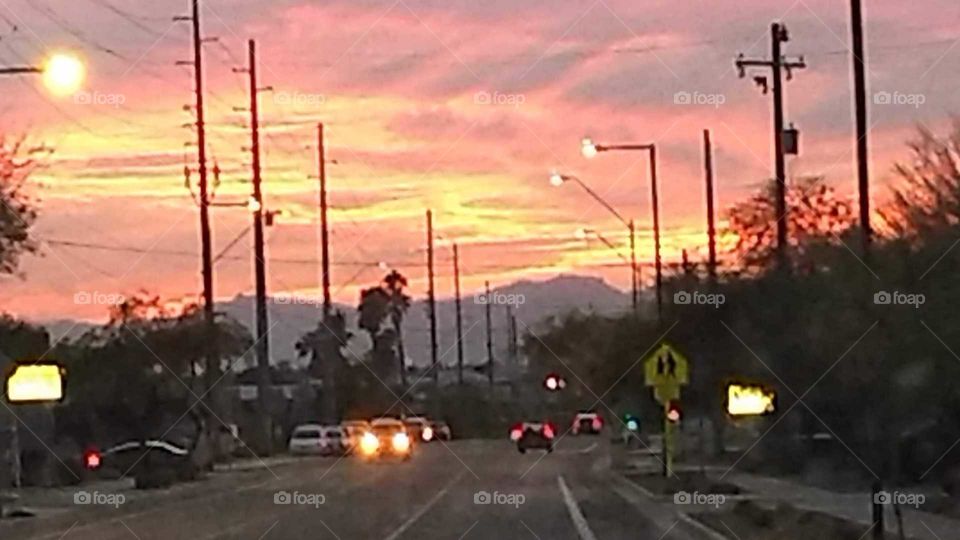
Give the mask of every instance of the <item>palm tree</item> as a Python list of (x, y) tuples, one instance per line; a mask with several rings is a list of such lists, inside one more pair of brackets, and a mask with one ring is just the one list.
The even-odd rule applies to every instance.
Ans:
[[(411, 298), (403, 291), (408, 283), (406, 277), (395, 270), (385, 276), (379, 285), (363, 290), (358, 308), (359, 316), (358, 326), (369, 334), (373, 343), (373, 358), (378, 358), (389, 349), (399, 364), (401, 385), (406, 385), (405, 362), (405, 354), (402, 336), (402, 325), (404, 314), (410, 306)], [(385, 325), (389, 319), (389, 326)]]

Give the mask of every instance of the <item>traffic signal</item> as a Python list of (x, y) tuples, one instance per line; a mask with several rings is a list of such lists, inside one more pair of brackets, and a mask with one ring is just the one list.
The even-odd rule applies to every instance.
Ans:
[(679, 401), (675, 400), (671, 400), (668, 404), (666, 408), (666, 419), (672, 423), (679, 423), (682, 417), (682, 413)]
[(626, 414), (624, 417), (624, 421), (626, 426), (629, 431), (634, 432), (638, 432), (640, 425), (639, 421), (636, 417), (631, 414)]
[(102, 456), (98, 449), (90, 448), (83, 453), (83, 466), (89, 470), (96, 470), (101, 466), (102, 460)]

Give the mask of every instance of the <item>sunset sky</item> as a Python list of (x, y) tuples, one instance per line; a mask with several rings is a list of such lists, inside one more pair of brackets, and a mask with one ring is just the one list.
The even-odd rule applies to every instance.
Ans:
[[(359, 288), (378, 281), (382, 260), (409, 276), (415, 296), (424, 292), (424, 210), (433, 208), (437, 233), (461, 243), (465, 292), (522, 278), (542, 279), (561, 273), (597, 274), (628, 290), (629, 272), (603, 243), (578, 240), (572, 233), (579, 227), (595, 228), (627, 250), (627, 236), (618, 221), (573, 185), (554, 188), (546, 181), (551, 170), (578, 175), (627, 216), (638, 219), (642, 260), (652, 260), (648, 166), (645, 153), (603, 154), (588, 162), (578, 151), (584, 134), (600, 142), (655, 142), (659, 145), (664, 258), (677, 261), (682, 247), (702, 258), (705, 244), (701, 130), (713, 130), (719, 205), (725, 207), (749, 194), (771, 175), (771, 99), (733, 69), (736, 55), (769, 56), (769, 22), (783, 20), (792, 34), (786, 55), (804, 55), (809, 66), (787, 84), (787, 116), (802, 132), (801, 155), (788, 161), (790, 176), (824, 176), (844, 194), (855, 189), (847, 1), (553, 0), (329, 0), (208, 0), (202, 3), (204, 33), (219, 40), (205, 45), (210, 157), (224, 170), (216, 201), (244, 201), (249, 193), (248, 113), (246, 77), (231, 70), (246, 64), (246, 39), (257, 39), (261, 84), (275, 89), (261, 94), (266, 205), (285, 213), (268, 232), (270, 292), (315, 295), (318, 282), (316, 123), (326, 123), (332, 229), (333, 279), (337, 301), (355, 304)], [(200, 285), (197, 210), (184, 183), (184, 165), (196, 168), (193, 123), (192, 68), (174, 64), (191, 58), (189, 24), (171, 19), (189, 12), (187, 0), (5, 0), (0, 3), (0, 64), (39, 64), (50, 50), (71, 50), (86, 59), (89, 78), (82, 93), (64, 98), (50, 97), (36, 77), (4, 78), (1, 105), (6, 136), (26, 134), (31, 142), (55, 149), (35, 177), (33, 192), (42, 202), (35, 234), (44, 241), (43, 256), (24, 259), (24, 278), (4, 277), (0, 283), (0, 309), (33, 319), (102, 319), (106, 306), (75, 303), (76, 293), (128, 294), (144, 288), (168, 298), (197, 297)], [(920, 124), (942, 131), (957, 108), (956, 84), (960, 61), (960, 5), (954, 0), (924, 0), (922, 11), (912, 2), (868, 1), (867, 26), (874, 196), (879, 203), (893, 178), (892, 164), (907, 157), (905, 142)], [(249, 233), (216, 266), (216, 295), (221, 299), (253, 291)], [(248, 226), (250, 215), (241, 208), (214, 209), (216, 254)], [(438, 245), (439, 294), (451, 294), (449, 248)], [(109, 251), (63, 245), (63, 241), (135, 248), (147, 253)], [(716, 104), (676, 104), (678, 91)], [(898, 104), (873, 103), (875, 92), (888, 92)]]

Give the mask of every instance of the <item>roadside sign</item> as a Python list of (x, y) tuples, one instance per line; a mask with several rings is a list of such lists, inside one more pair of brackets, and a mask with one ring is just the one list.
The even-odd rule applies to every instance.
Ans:
[(644, 364), (645, 370), (645, 385), (659, 387), (682, 386), (689, 383), (689, 361), (678, 351), (667, 343), (663, 343), (648, 357)]
[(645, 385), (652, 387), (655, 399), (664, 406), (663, 413), (663, 454), (664, 474), (667, 478), (672, 474), (675, 430), (673, 424), (680, 423), (680, 414), (679, 403), (681, 391), (681, 387), (689, 383), (689, 363), (685, 356), (665, 341), (644, 361)]
[(63, 371), (60, 366), (52, 363), (28, 364), (17, 365), (6, 381), (6, 398), (11, 403), (38, 403), (58, 401), (62, 400), (64, 391), (63, 384)]

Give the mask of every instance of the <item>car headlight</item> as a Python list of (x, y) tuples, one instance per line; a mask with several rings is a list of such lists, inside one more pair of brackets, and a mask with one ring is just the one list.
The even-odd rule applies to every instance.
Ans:
[(392, 444), (393, 448), (396, 452), (403, 453), (407, 452), (410, 448), (410, 440), (407, 434), (401, 432), (394, 435), (392, 439)]
[(361, 451), (366, 454), (371, 454), (377, 451), (379, 447), (379, 439), (372, 433), (367, 432), (361, 437), (360, 444)]
[(434, 436), (434, 432), (432, 428), (430, 427), (425, 427), (423, 430), (421, 435), (424, 441), (428, 441), (432, 440)]

